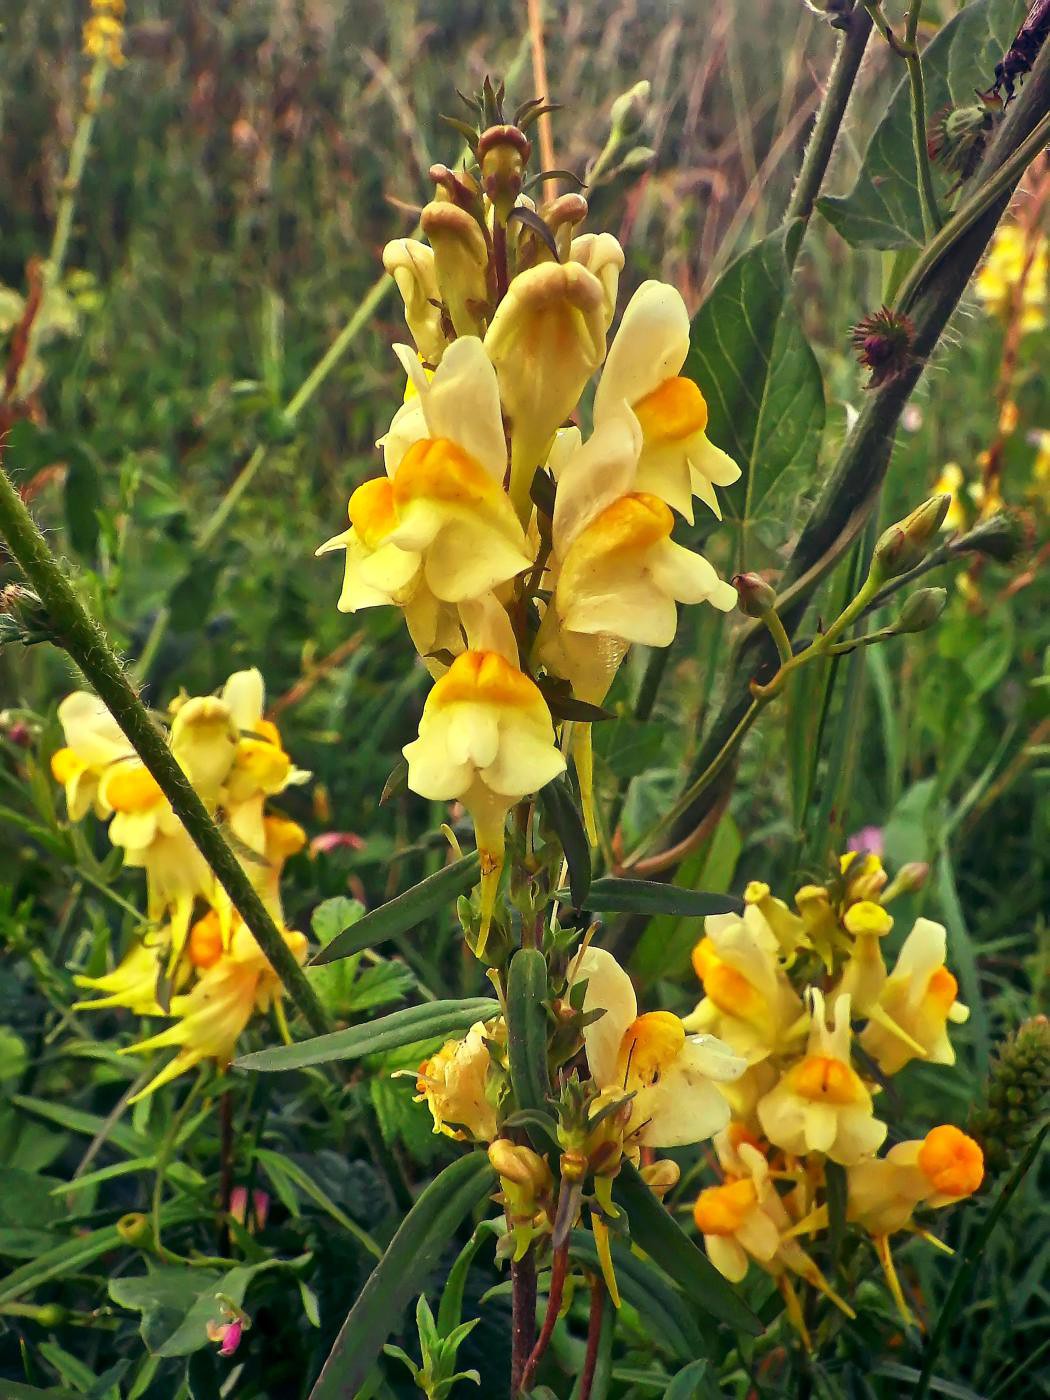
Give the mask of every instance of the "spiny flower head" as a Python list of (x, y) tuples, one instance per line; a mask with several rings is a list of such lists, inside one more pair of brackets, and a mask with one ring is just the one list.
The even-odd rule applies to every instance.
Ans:
[(851, 330), (851, 340), (860, 364), (872, 372), (867, 387), (874, 388), (901, 376), (915, 361), (913, 350), (916, 326), (907, 315), (884, 306), (860, 321)]

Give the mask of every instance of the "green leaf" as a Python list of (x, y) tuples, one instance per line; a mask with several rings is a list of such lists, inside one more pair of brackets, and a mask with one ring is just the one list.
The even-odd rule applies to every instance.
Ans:
[(29, 1385), (17, 1382), (4, 1380), (4, 1393), (5, 1400), (83, 1400), (83, 1394), (63, 1388), (49, 1388), (45, 1390)]
[(375, 1258), (382, 1258), (382, 1250), (365, 1230), (343, 1211), (300, 1166), (279, 1153), (259, 1147), (254, 1155), (275, 1183), (278, 1177), (283, 1176), (319, 1206), (360, 1243)]
[(161, 1358), (185, 1356), (209, 1344), (206, 1328), (209, 1321), (218, 1321), (220, 1317), (219, 1293), (239, 1308), (243, 1303), (248, 1287), (257, 1274), (266, 1270), (284, 1267), (284, 1260), (269, 1259), (255, 1265), (236, 1267), (224, 1273), (194, 1268), (158, 1268), (140, 1276), (110, 1280), (109, 1291), (111, 1299), (120, 1306), (142, 1312), (142, 1337), (150, 1351)]
[(585, 907), (592, 913), (620, 912), (658, 915), (667, 914), (697, 917), (730, 912), (743, 913), (743, 902), (734, 896), (683, 889), (669, 884), (613, 877), (602, 877), (591, 884)]
[(417, 1198), (348, 1315), (310, 1395), (310, 1400), (342, 1400), (357, 1393), (384, 1343), (399, 1324), (406, 1304), (420, 1292), (421, 1285), (463, 1220), (492, 1189), (496, 1177), (485, 1153), (477, 1150), (447, 1166)]
[(317, 966), (350, 956), (385, 940), (414, 929), (426, 919), (452, 902), (456, 896), (475, 883), (479, 869), (479, 856), (474, 852), (447, 866), (377, 909), (371, 911), (338, 934), (314, 957), (310, 965)]
[(458, 1256), (447, 1277), (440, 1301), (437, 1322), (438, 1331), (444, 1337), (460, 1325), (466, 1280), (475, 1257), (486, 1237), (497, 1236), (499, 1232), (495, 1222), (483, 1221), (478, 1225)]
[(581, 816), (569, 784), (562, 778), (557, 778), (544, 786), (538, 794), (540, 802), (561, 844), (567, 865), (573, 903), (578, 907), (582, 907), (591, 884), (592, 869), (590, 845)]
[[(618, 1240), (613, 1240), (611, 1250), (616, 1280), (623, 1299), (638, 1311), (655, 1341), (684, 1362), (706, 1350), (705, 1340), (697, 1320), (683, 1296), (651, 1262), (640, 1258)], [(588, 1231), (577, 1229), (570, 1234), (570, 1255), (596, 1274), (601, 1272), (593, 1235)]]
[(265, 1072), (298, 1069), (335, 1060), (353, 1059), (423, 1041), (445, 1037), (453, 1032), (466, 1029), (476, 1021), (490, 1019), (499, 1013), (499, 1003), (493, 999), (472, 998), (461, 1000), (437, 1001), (395, 1012), (369, 1023), (330, 1033), (291, 1045), (271, 1048), (250, 1053), (234, 1061), (236, 1068)]
[(625, 1161), (614, 1185), (614, 1199), (627, 1211), (632, 1241), (643, 1250), (706, 1312), (737, 1330), (757, 1335), (763, 1330), (761, 1324), (736, 1290), (711, 1263), (704, 1252), (686, 1236), (670, 1214), (654, 1195), (635, 1168)]
[(57, 1102), (52, 1102), (30, 1096), (16, 1095), (10, 1101), (17, 1107), (29, 1113), (70, 1130), (93, 1138), (104, 1134), (106, 1140), (131, 1156), (147, 1156), (152, 1144), (124, 1123), (109, 1124), (100, 1116)]
[(508, 1049), (511, 1082), (518, 1109), (545, 1110), (551, 1095), (547, 1053), (548, 1018), (545, 1004), (548, 992), (546, 958), (538, 949), (519, 949), (511, 960), (508, 980), (507, 1001)]
[(365, 908), (360, 901), (343, 896), (337, 896), (324, 901), (315, 908), (311, 918), (311, 929), (321, 945), (326, 946), (341, 932), (355, 925), (365, 915)]
[(94, 558), (99, 537), (99, 512), (102, 506), (102, 500), (96, 461), (93, 454), (82, 442), (67, 442), (64, 453), (67, 463), (64, 494), (66, 522), (71, 544), (78, 554), (88, 559)]
[(709, 405), (708, 437), (735, 460), (743, 473), (739, 482), (722, 492), (726, 518), (738, 520), (741, 532), (740, 567), (746, 567), (751, 554), (750, 535), (757, 528), (767, 544), (781, 546), (792, 528), (792, 514), (802, 490), (814, 478), (825, 413), (821, 374), (792, 301), (791, 255), (802, 233), (799, 221), (778, 229), (736, 259), (720, 278), (692, 321), (690, 351), (682, 373), (698, 383)]
[(664, 1400), (711, 1400), (721, 1394), (709, 1373), (709, 1362), (705, 1359), (698, 1359), (677, 1372), (664, 1392)]
[[(857, 181), (849, 195), (820, 198), (817, 208), (852, 246), (891, 249), (921, 246), (925, 243), (912, 142), (910, 86), (902, 65), (902, 75), (867, 149)], [(1024, 12), (1017, 0), (976, 0), (945, 24), (923, 51), (922, 64), (928, 117), (947, 105), (974, 105), (975, 89), (987, 89)], [(935, 178), (942, 196), (948, 184), (935, 168)]]

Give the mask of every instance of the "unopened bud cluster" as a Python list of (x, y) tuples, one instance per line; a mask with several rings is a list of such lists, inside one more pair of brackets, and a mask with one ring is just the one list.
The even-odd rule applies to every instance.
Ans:
[(1041, 1015), (1027, 1020), (1000, 1046), (987, 1080), (982, 1102), (971, 1114), (970, 1131), (982, 1145), (990, 1171), (997, 1173), (1005, 1171), (1014, 1164), (1050, 1105), (1050, 1019)]

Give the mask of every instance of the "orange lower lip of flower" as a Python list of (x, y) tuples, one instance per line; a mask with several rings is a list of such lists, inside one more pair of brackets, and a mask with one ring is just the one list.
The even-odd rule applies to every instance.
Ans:
[(533, 682), (497, 652), (467, 651), (456, 657), (446, 675), (437, 681), (427, 702), (427, 707), (441, 708), (454, 703), (467, 702), (503, 705), (519, 708), (533, 708), (538, 701), (542, 704), (542, 696)]
[(581, 533), (574, 548), (584, 550), (588, 554), (609, 554), (633, 552), (643, 550), (670, 536), (675, 519), (669, 507), (657, 497), (646, 493), (633, 493), (619, 498), (598, 515)]
[(646, 439), (651, 442), (668, 442), (684, 440), (706, 429), (708, 418), (708, 407), (701, 391), (693, 381), (682, 377), (675, 377), (667, 380), (632, 406)]
[(685, 1030), (680, 1018), (668, 1012), (651, 1012), (638, 1017), (624, 1033), (620, 1048), (617, 1066), (617, 1078), (627, 1090), (637, 1089), (655, 1083), (680, 1052), (685, 1042)]
[(163, 795), (159, 786), (145, 767), (137, 764), (123, 766), (109, 778), (106, 788), (106, 799), (115, 811), (125, 813), (139, 813), (147, 811), (163, 799)]
[(85, 769), (84, 765), (71, 748), (65, 747), (58, 749), (51, 757), (51, 771), (55, 781), (64, 786)]
[(926, 997), (946, 1015), (957, 998), (958, 984), (956, 979), (943, 964), (935, 970), (927, 985)]
[(920, 1168), (938, 1192), (945, 1195), (961, 1197), (971, 1194), (981, 1185), (984, 1173), (984, 1160), (982, 1150), (976, 1141), (952, 1125), (939, 1125), (928, 1133), (919, 1151), (918, 1162)]
[(188, 943), (189, 958), (194, 967), (204, 970), (213, 966), (218, 962), (223, 952), (223, 938), (218, 914), (212, 909), (191, 927)]
[(392, 483), (394, 503), (401, 506), (421, 498), (453, 504), (471, 505), (491, 497), (501, 489), (476, 460), (450, 439), (420, 439), (409, 448), (398, 467)]
[(392, 482), (386, 476), (364, 482), (355, 490), (350, 499), (348, 509), (349, 519), (361, 541), (371, 550), (377, 549), (398, 523), (394, 502)]
[(710, 1187), (701, 1192), (694, 1206), (694, 1219), (699, 1231), (706, 1235), (726, 1236), (735, 1234), (743, 1224), (758, 1199), (752, 1180), (744, 1179), (720, 1186)]
[(721, 960), (717, 960), (709, 969), (704, 979), (704, 990), (713, 1003), (726, 1014), (748, 1020), (754, 1020), (763, 1008), (763, 999), (743, 975)]
[(810, 1055), (789, 1072), (791, 1087), (798, 1094), (813, 1101), (842, 1106), (856, 1102), (861, 1096), (862, 1088), (856, 1075), (850, 1067), (841, 1061), (830, 1057)]

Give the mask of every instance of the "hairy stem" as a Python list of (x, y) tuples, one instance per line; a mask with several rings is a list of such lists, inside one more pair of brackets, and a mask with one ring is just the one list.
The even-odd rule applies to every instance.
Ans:
[(28, 511), (6, 470), (0, 465), (0, 535), (45, 607), (57, 643), (72, 657), (125, 734), (235, 906), (298, 1009), (315, 1032), (323, 1033), (331, 1028), (328, 1016), (231, 848), (224, 839), (133, 688), (101, 627), (89, 616)]
[(821, 104), (786, 215), (788, 221), (798, 218), (809, 220), (823, 183), (872, 29), (872, 18), (865, 9), (857, 7), (845, 18), (843, 32)]
[(521, 1389), (523, 1375), (532, 1352), (536, 1329), (536, 1271), (534, 1251), (531, 1247), (520, 1260), (512, 1261), (511, 1268), (512, 1286), (512, 1332), (511, 1397), (517, 1397)]

